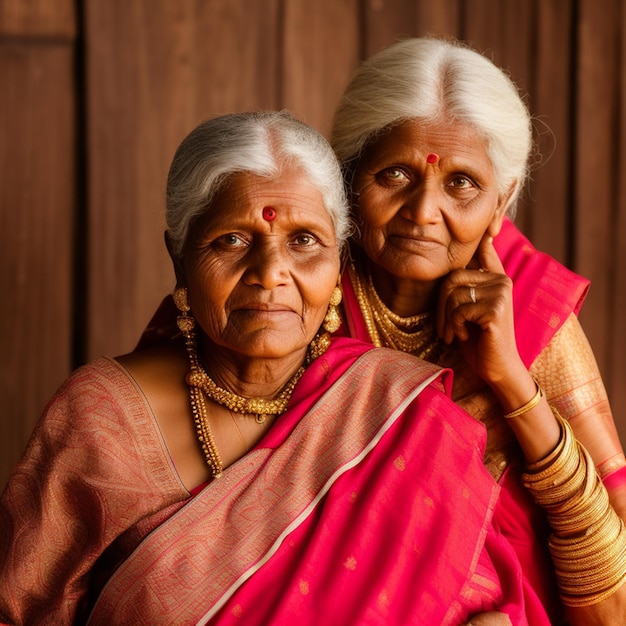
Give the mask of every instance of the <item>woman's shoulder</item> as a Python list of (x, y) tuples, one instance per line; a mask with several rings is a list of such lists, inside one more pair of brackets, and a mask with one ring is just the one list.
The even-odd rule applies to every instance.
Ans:
[(531, 289), (539, 285), (557, 298), (563, 299), (576, 314), (581, 307), (588, 290), (590, 281), (574, 272), (550, 255), (537, 249), (531, 242), (517, 227), (511, 220), (505, 219), (500, 232), (493, 242), (505, 268), (506, 273), (512, 278), (516, 289), (521, 289), (522, 285), (528, 283)]
[(168, 360), (164, 349), (155, 348), (145, 352), (116, 357), (101, 357), (79, 367), (70, 374), (53, 396), (46, 407), (37, 427), (46, 433), (74, 440), (81, 437), (84, 442), (95, 440), (103, 443), (106, 438), (126, 437), (128, 441), (141, 439), (145, 445), (148, 439), (158, 440), (160, 436), (149, 398), (159, 389), (166, 387), (163, 382)]
[(80, 366), (71, 372), (52, 397), (43, 414), (66, 409), (70, 415), (82, 415), (81, 409), (89, 407), (95, 408), (105, 402), (115, 402), (115, 398), (131, 398), (136, 392), (127, 371), (112, 357), (104, 356)]
[(101, 357), (78, 368), (70, 374), (49, 402), (34, 430), (23, 458), (24, 469), (31, 466), (50, 469), (55, 466), (71, 467), (86, 480), (96, 479), (106, 481), (107, 477), (116, 476), (120, 486), (129, 475), (136, 484), (158, 485), (171, 492), (181, 492), (181, 485), (174, 471), (156, 420), (145, 394), (128, 369), (117, 358)]

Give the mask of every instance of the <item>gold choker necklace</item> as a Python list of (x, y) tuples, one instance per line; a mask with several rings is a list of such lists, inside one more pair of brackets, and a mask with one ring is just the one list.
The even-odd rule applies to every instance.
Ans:
[(236, 394), (217, 385), (199, 363), (195, 354), (196, 365), (192, 364), (191, 368), (186, 377), (187, 384), (191, 387), (200, 388), (208, 398), (236, 413), (249, 414), (255, 414), (257, 424), (264, 424), (269, 416), (282, 414), (286, 409), (297, 383), (305, 371), (305, 367), (300, 367), (283, 388), (280, 393), (275, 399), (267, 400), (260, 398), (249, 398)]
[(270, 415), (278, 415), (285, 411), (297, 384), (305, 370), (304, 366), (300, 367), (284, 387), (278, 397), (272, 400), (267, 400), (260, 398), (247, 398), (234, 393), (220, 387), (213, 381), (201, 365), (196, 350), (195, 334), (192, 330), (185, 333), (187, 351), (190, 361), (190, 369), (186, 376), (186, 382), (189, 386), (191, 407), (197, 436), (205, 458), (214, 478), (221, 477), (223, 470), (223, 463), (215, 442), (211, 429), (206, 405), (205, 396), (232, 411), (245, 414), (255, 414), (257, 423), (264, 424)]
[[(304, 365), (300, 367), (282, 389), (279, 395), (275, 399), (267, 400), (260, 398), (246, 398), (218, 386), (207, 373), (200, 362), (196, 349), (195, 320), (184, 311), (177, 319), (177, 323), (185, 338), (186, 351), (191, 365), (185, 379), (189, 388), (191, 408), (197, 437), (207, 464), (214, 478), (219, 478), (223, 471), (223, 464), (211, 430), (205, 397), (212, 400), (234, 412), (245, 414), (254, 414), (257, 423), (264, 424), (270, 415), (278, 415), (285, 412), (298, 382), (306, 370)], [(315, 338), (310, 344), (305, 361), (306, 365), (326, 351), (330, 344), (327, 333)]]
[(357, 299), (372, 343), (378, 347), (388, 347), (415, 355), (428, 361), (435, 362), (441, 354), (443, 346), (436, 336), (434, 320), (431, 313), (427, 312), (408, 317), (401, 317), (389, 309), (384, 303), (375, 289), (371, 273), (364, 279), (352, 264), (350, 269)]
[[(196, 349), (195, 319), (189, 314), (190, 309), (186, 287), (179, 287), (173, 294), (174, 302), (179, 312), (176, 322), (185, 339), (185, 344), (190, 364), (190, 368), (185, 378), (189, 388), (190, 402), (197, 437), (207, 464), (214, 478), (219, 478), (223, 471), (223, 464), (211, 430), (206, 400), (208, 398), (227, 408), (246, 450), (246, 441), (234, 418), (233, 412), (256, 415), (256, 422), (263, 425), (270, 415), (278, 415), (285, 412), (297, 384), (304, 373), (307, 366), (326, 351), (330, 345), (330, 336), (326, 318), (322, 328), (309, 344), (303, 365), (295, 373), (282, 389), (277, 397), (271, 400), (260, 398), (246, 398), (218, 386), (211, 378), (201, 364)], [(340, 302), (331, 300), (331, 304), (335, 306)], [(326, 317), (329, 318), (330, 307)]]

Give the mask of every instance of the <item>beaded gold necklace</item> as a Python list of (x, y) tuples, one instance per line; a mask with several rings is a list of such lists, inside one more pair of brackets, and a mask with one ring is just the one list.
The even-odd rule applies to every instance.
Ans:
[(352, 264), (351, 273), (356, 295), (371, 341), (377, 347), (383, 346), (413, 354), (428, 361), (435, 362), (440, 355), (443, 347), (436, 336), (434, 320), (431, 313), (427, 312), (408, 317), (401, 317), (389, 309), (380, 298), (374, 286), (371, 272), (364, 278)]
[(284, 387), (275, 399), (267, 400), (260, 398), (247, 398), (226, 390), (215, 383), (200, 364), (192, 367), (186, 377), (187, 384), (191, 387), (200, 388), (208, 398), (236, 413), (249, 414), (255, 414), (257, 424), (264, 424), (270, 415), (278, 415), (285, 411), (297, 383), (304, 372), (304, 367), (300, 367)]
[(179, 318), (179, 325), (185, 337), (186, 348), (190, 363), (190, 369), (185, 379), (189, 387), (190, 403), (197, 437), (207, 464), (214, 478), (222, 477), (223, 464), (211, 430), (205, 396), (232, 411), (244, 414), (254, 414), (257, 423), (264, 424), (269, 416), (282, 414), (286, 409), (296, 386), (306, 368), (301, 366), (282, 389), (279, 395), (270, 401), (260, 398), (247, 398), (234, 393), (220, 387), (213, 381), (201, 364), (196, 351), (196, 339), (193, 318), (185, 316)]

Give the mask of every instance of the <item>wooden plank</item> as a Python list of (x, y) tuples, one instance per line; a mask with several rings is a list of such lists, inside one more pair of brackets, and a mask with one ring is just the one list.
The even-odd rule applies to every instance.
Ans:
[(3, 295), (3, 305), (0, 309), (0, 344), (3, 356), (0, 378), (0, 488), (4, 485), (10, 470), (21, 454), (35, 422), (52, 394), (70, 370), (71, 360), (73, 230), (75, 113), (73, 87), (73, 55), (70, 45), (37, 45), (33, 40), (25, 46), (14, 40), (0, 44), (0, 74), (3, 78), (3, 95), (0, 99), (0, 265), (0, 291)]
[(74, 0), (0, 0), (0, 35), (5, 36), (31, 37), (35, 36), (74, 39), (77, 30), (75, 4)]
[[(280, 74), (281, 34), (279, 29), (281, 0), (274, 0), (195, 0), (194, 59), (194, 81), (198, 87), (195, 103), (196, 116), (205, 117), (230, 112), (254, 109), (274, 109), (279, 106), (280, 92)], [(151, 7), (150, 0), (143, 0)]]
[(285, 3), (283, 26), (282, 74), (280, 106), (289, 109), (297, 116), (322, 132), (325, 136), (329, 137), (334, 109), (358, 61), (359, 41), (358, 0), (319, 0), (314, 3), (295, 1)]
[(623, 444), (626, 444), (626, 375), (626, 309), (626, 46), (623, 42), (626, 32), (626, 4), (622, 3), (621, 10), (620, 30), (622, 43), (619, 63), (621, 70), (617, 75), (620, 100), (619, 119), (616, 126), (620, 129), (613, 174), (616, 185), (617, 200), (614, 215), (616, 240), (614, 245), (615, 261), (615, 269), (611, 276), (611, 289), (614, 297), (610, 325), (610, 331), (612, 338), (609, 359), (610, 364), (605, 379), (609, 390), (613, 413)]
[(362, 34), (364, 38), (362, 53), (363, 58), (368, 58), (380, 50), (403, 38), (417, 36), (416, 24), (417, 20), (417, 2), (408, 2), (404, 0), (374, 0), (365, 3), (364, 16), (364, 30)]
[(533, 60), (533, 78), (530, 97), (535, 118), (534, 123), (538, 153), (533, 160), (527, 217), (527, 232), (535, 245), (567, 265), (571, 265), (570, 248), (570, 228), (572, 204), (571, 177), (573, 139), (571, 133), (573, 114), (573, 50), (571, 42), (571, 32), (574, 27), (572, 6), (569, 0), (537, 3), (536, 53)]
[[(497, 0), (467, 0), (463, 16), (462, 38), (509, 74), (522, 95), (528, 94), (532, 79), (533, 48), (530, 44), (534, 27), (532, 5), (528, 2), (501, 2)], [(528, 232), (527, 213), (527, 195), (523, 193), (518, 203), (516, 222), (522, 231)]]
[(228, 0), (172, 2), (168, 0), (107, 1), (89, 0), (86, 5), (86, 36), (89, 43), (88, 68), (89, 194), (90, 236), (87, 358), (131, 350), (161, 297), (174, 287), (173, 271), (163, 243), (164, 220), (163, 215), (166, 174), (177, 144), (201, 119), (223, 113), (252, 108), (276, 108), (276, 0), (252, 3)]
[(379, 50), (401, 39), (409, 37), (433, 35), (440, 36), (450, 35), (459, 37), (460, 21), (460, 0), (439, 0), (435, 3), (431, 0), (375, 0), (366, 3), (365, 16), (365, 42), (364, 53), (367, 58)]
[(416, 17), (415, 24), (417, 29), (415, 33), (419, 36), (426, 36), (430, 35), (441, 36), (452, 36), (458, 38), (461, 36), (461, 15), (460, 0), (440, 0), (436, 3), (431, 0), (420, 0), (415, 3), (416, 7)]
[(611, 310), (613, 287), (608, 277), (613, 263), (613, 239), (615, 207), (615, 161), (614, 148), (619, 86), (615, 78), (620, 70), (617, 64), (619, 45), (618, 26), (620, 22), (619, 0), (607, 0), (601, 5), (593, 0), (580, 0), (577, 112), (576, 129), (576, 160), (573, 185), (575, 192), (576, 222), (575, 245), (575, 269), (592, 280), (591, 292), (581, 314), (581, 321), (588, 335), (603, 374), (608, 376), (610, 347), (613, 337), (607, 314)]

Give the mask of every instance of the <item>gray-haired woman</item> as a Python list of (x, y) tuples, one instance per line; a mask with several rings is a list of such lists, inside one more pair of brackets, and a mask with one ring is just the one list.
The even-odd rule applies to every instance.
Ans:
[[(486, 465), (503, 488), (494, 520), (516, 548), (524, 569), (528, 620), (534, 625), (562, 623), (564, 613), (553, 577), (556, 570), (560, 595), (573, 624), (622, 624), (626, 613), (626, 531), (617, 513), (626, 518), (626, 462), (595, 360), (576, 316), (589, 283), (532, 247), (510, 221), (527, 174), (532, 138), (531, 117), (511, 79), (487, 58), (459, 42), (429, 38), (403, 40), (367, 60), (357, 71), (336, 110), (331, 142), (341, 162), (358, 228), (344, 280), (345, 327), (352, 336), (418, 356), (454, 370), (453, 399), (488, 427)], [(586, 464), (563, 463), (570, 425), (591, 454)], [(537, 474), (569, 487), (557, 494), (539, 491)], [(548, 514), (548, 522), (522, 487), (523, 481)], [(594, 462), (608, 489), (613, 507), (595, 473)], [(553, 562), (548, 560), (548, 533)]]

